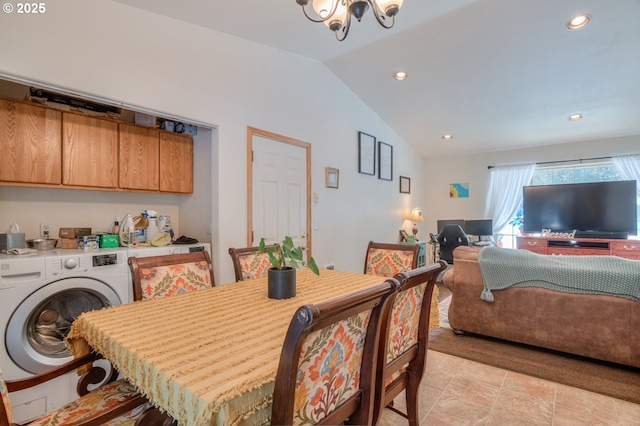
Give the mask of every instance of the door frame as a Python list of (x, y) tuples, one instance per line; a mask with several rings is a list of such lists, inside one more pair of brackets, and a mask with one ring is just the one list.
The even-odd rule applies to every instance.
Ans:
[(293, 145), (304, 148), (306, 152), (306, 184), (307, 188), (306, 205), (306, 232), (308, 248), (307, 253), (307, 260), (312, 256), (312, 228), (311, 201), (312, 197), (311, 190), (311, 144), (306, 142), (249, 126), (247, 126), (247, 247), (253, 246), (253, 219), (252, 215), (253, 197), (253, 184), (252, 180), (253, 174), (253, 136), (259, 136), (273, 140), (277, 142)]

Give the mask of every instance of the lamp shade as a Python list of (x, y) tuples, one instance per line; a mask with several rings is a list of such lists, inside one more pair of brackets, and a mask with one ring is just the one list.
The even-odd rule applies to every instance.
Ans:
[(418, 208), (413, 208), (408, 219), (409, 220), (415, 222), (422, 221), (424, 220), (422, 216), (422, 210)]

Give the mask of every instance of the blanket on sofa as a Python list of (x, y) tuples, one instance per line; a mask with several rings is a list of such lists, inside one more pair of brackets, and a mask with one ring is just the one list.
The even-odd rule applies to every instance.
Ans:
[(485, 247), (478, 253), (478, 263), (482, 272), (484, 288), (480, 299), (490, 302), (494, 301), (492, 291), (513, 287), (527, 287), (536, 286), (558, 291), (588, 294), (602, 294), (623, 297), (640, 302), (640, 261), (625, 259), (613, 256), (560, 256), (542, 255), (525, 250), (494, 247)]

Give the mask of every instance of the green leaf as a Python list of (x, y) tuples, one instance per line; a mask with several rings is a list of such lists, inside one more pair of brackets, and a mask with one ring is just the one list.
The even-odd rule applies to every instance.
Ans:
[(320, 274), (319, 269), (313, 257), (312, 256), (309, 260), (308, 265), (307, 265), (309, 269), (317, 275), (319, 276)]
[(291, 251), (290, 256), (291, 258), (296, 260), (301, 261), (303, 260), (303, 253), (301, 248), (299, 247), (297, 247), (292, 250)]

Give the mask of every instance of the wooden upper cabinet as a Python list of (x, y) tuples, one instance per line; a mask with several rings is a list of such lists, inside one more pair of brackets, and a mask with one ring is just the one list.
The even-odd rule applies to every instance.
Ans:
[(183, 193), (193, 193), (193, 141), (192, 136), (172, 133), (160, 132), (160, 191), (164, 192)]
[(26, 102), (0, 99), (0, 181), (41, 184), (61, 184), (61, 112)]
[(159, 130), (121, 123), (119, 126), (119, 187), (126, 189), (148, 190), (159, 191)]
[(62, 182), (66, 185), (72, 185), (107, 188), (116, 188), (118, 184), (118, 126), (116, 122), (73, 113), (63, 113), (63, 134), (62, 139), (63, 167)]

